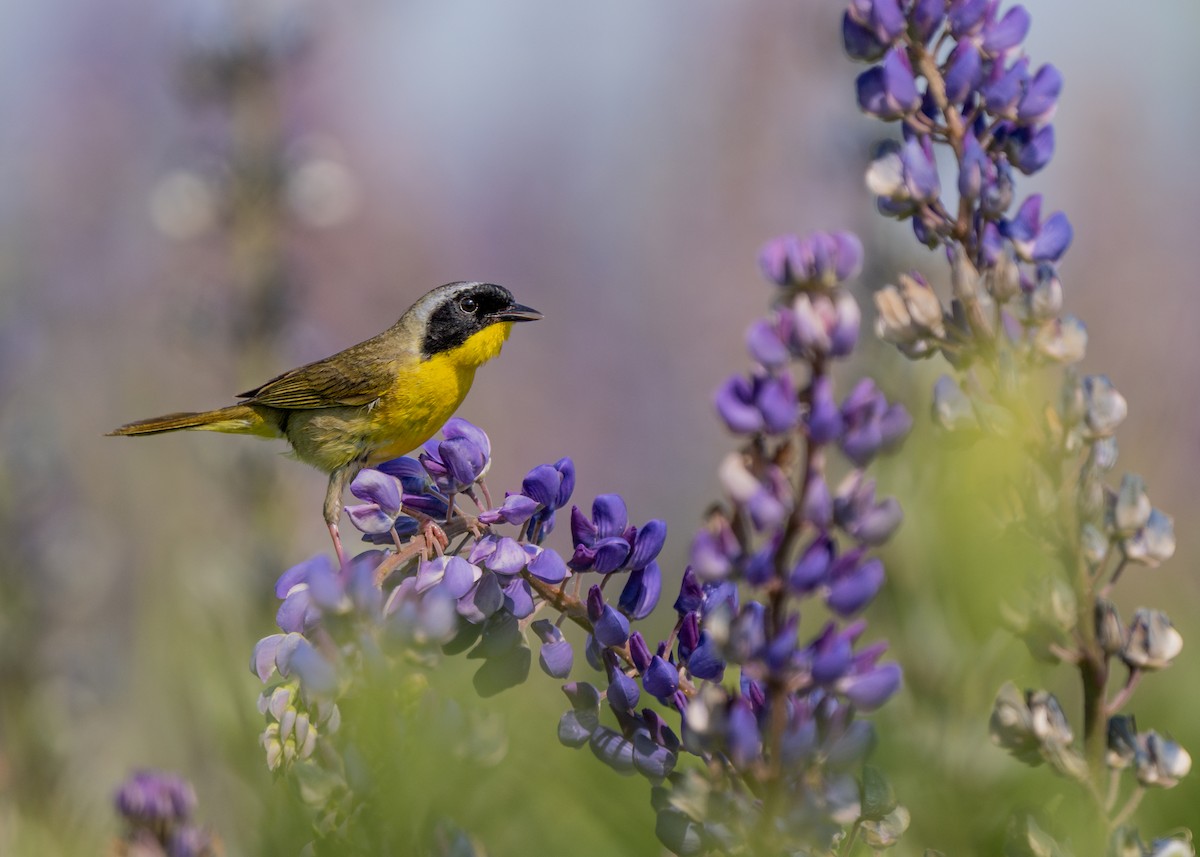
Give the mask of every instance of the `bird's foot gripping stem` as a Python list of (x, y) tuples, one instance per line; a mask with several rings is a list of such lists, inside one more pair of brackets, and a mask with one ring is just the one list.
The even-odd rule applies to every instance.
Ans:
[(327, 524), (339, 565), (339, 569), (345, 570), (347, 566), (347, 561), (343, 547), (338, 525), (343, 509), (342, 495), (345, 488), (357, 473), (359, 465), (349, 465), (333, 471), (330, 476), (323, 508), (325, 520)]

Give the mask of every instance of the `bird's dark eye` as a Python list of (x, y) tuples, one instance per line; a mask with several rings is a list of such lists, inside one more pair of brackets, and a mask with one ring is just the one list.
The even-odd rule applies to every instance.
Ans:
[(474, 314), (477, 308), (477, 303), (475, 299), (471, 297), (464, 297), (459, 302), (460, 309), (465, 313), (470, 314)]

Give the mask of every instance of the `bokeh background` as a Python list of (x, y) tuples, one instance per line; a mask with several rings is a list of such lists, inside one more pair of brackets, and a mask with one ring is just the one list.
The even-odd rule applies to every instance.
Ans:
[[(232, 854), (293, 853), (304, 840), (303, 821), (262, 765), (249, 650), (273, 625), (275, 576), (328, 544), (319, 511), (325, 478), (251, 439), (186, 434), (134, 442), (101, 436), (120, 422), (167, 411), (215, 406), (272, 375), (377, 333), (433, 284), (476, 277), (505, 284), (547, 319), (518, 329), (500, 361), (485, 368), (461, 412), (492, 434), (492, 493), (516, 486), (527, 467), (570, 454), (579, 466), (578, 498), (619, 490), (636, 520), (665, 517), (672, 535), (663, 567), (677, 581), (691, 532), (717, 491), (714, 466), (731, 442), (710, 412), (711, 390), (745, 364), (741, 333), (769, 297), (754, 268), (760, 242), (781, 232), (850, 227), (863, 235), (870, 259), (862, 297), (904, 268), (940, 266), (901, 226), (877, 217), (860, 178), (872, 144), (885, 129), (855, 112), (852, 65), (839, 51), (839, 3), (711, 0), (328, 2), (12, 2), (0, 6), (0, 853), (98, 853), (117, 828), (108, 810), (112, 788), (136, 765), (173, 768), (196, 782), (204, 817), (221, 831)], [(1166, 731), (1200, 753), (1200, 620), (1196, 480), (1200, 470), (1200, 242), (1200, 173), (1193, 167), (1200, 124), (1200, 7), (1189, 1), (1072, 4), (1031, 0), (1033, 61), (1053, 60), (1066, 77), (1055, 162), (1018, 191), (1038, 190), (1072, 217), (1077, 236), (1063, 268), (1068, 307), (1089, 324), (1088, 371), (1106, 371), (1130, 401), (1120, 466), (1145, 476), (1156, 504), (1175, 516), (1179, 553), (1163, 570), (1131, 572), (1117, 599), (1126, 617), (1139, 605), (1166, 607), (1189, 642), (1177, 664), (1138, 692), (1139, 725)], [(882, 476), (909, 511), (905, 533), (889, 554), (892, 585), (872, 620), (910, 676), (906, 694), (880, 714), (881, 758), (915, 817), (905, 852), (995, 853), (1005, 818), (1018, 803), (1052, 805), (1053, 776), (1021, 769), (986, 741), (990, 700), (1005, 677), (1073, 695), (1072, 676), (1036, 667), (1001, 627), (996, 603), (1016, 595), (1029, 570), (980, 535), (990, 481), (962, 453), (938, 450), (926, 421), (931, 374), (870, 346), (863, 361), (919, 416), (912, 445)], [(535, 675), (528, 690), (487, 703), (508, 723), (509, 758), (536, 754), (539, 779), (491, 772), (452, 780), (474, 823), (495, 830), (494, 853), (655, 853), (645, 782), (622, 779), (552, 742), (561, 696)], [(1172, 793), (1150, 795), (1139, 817), (1147, 834), (1200, 822), (1200, 786), (1191, 780)], [(398, 789), (432, 775), (415, 754), (397, 761)]]

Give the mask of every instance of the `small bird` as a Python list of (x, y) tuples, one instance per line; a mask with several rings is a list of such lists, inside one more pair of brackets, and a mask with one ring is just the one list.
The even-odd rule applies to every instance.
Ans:
[(541, 319), (541, 313), (517, 303), (505, 287), (483, 282), (455, 282), (435, 288), (419, 299), (394, 325), (378, 335), (331, 356), (284, 373), (238, 396), (240, 403), (211, 411), (175, 413), (125, 424), (108, 434), (115, 436), (139, 436), (183, 430), (202, 430), (288, 440), (294, 457), (330, 475), (323, 513), (340, 563), (345, 563), (338, 526), (344, 489), (361, 468), (406, 454), (433, 436), (455, 412), (471, 388), (477, 368), (499, 354), (513, 323)]

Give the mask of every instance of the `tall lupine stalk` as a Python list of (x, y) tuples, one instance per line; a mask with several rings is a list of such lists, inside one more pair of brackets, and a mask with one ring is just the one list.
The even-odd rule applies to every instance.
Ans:
[[(372, 796), (354, 734), (347, 735), (340, 705), (370, 681), (459, 653), (483, 660), (474, 684), (486, 696), (524, 682), (532, 664), (531, 639), (539, 642), (539, 667), (552, 678), (571, 679), (576, 659), (565, 626), (583, 629), (585, 660), (600, 678), (563, 684), (571, 708), (558, 720), (558, 740), (570, 747), (585, 747), (619, 773), (639, 773), (651, 782), (658, 838), (675, 853), (848, 853), (859, 835), (875, 849), (892, 845), (909, 822), (880, 772), (862, 765), (874, 742), (873, 729), (855, 714), (876, 709), (899, 689), (900, 669), (880, 661), (887, 644), (861, 645), (867, 626), (857, 617), (883, 584), (883, 564), (867, 552), (887, 540), (902, 519), (894, 499), (878, 500), (865, 468), (877, 454), (897, 446), (912, 420), (866, 379), (838, 402), (829, 371), (832, 362), (850, 355), (859, 334), (860, 311), (841, 283), (861, 269), (862, 247), (855, 236), (820, 234), (771, 242), (762, 255), (763, 270), (778, 287), (774, 308), (747, 333), (755, 372), (729, 380), (716, 394), (716, 410), (745, 444), (721, 463), (719, 474), (728, 498), (714, 505), (692, 544), (667, 639), (651, 644), (636, 626), (659, 604), (663, 577), (656, 560), (667, 534), (662, 520), (633, 526), (619, 494), (595, 497), (589, 517), (576, 506), (570, 509), (570, 550), (561, 554), (545, 543), (574, 490), (575, 466), (566, 458), (531, 469), (518, 490), (494, 501), (484, 481), (492, 450), (486, 433), (457, 418), (415, 458), (402, 458), (359, 473), (350, 490), (363, 502), (346, 508), (352, 523), (383, 550), (366, 551), (342, 569), (322, 555), (290, 569), (277, 582), (279, 632), (259, 641), (251, 667), (267, 686), (260, 699), (268, 767), (295, 775), (316, 809), (316, 831), (327, 846), (354, 836), (353, 820)], [(830, 618), (801, 637), (800, 604), (819, 599)], [(438, 522), (447, 538), (444, 548), (419, 534), (421, 519)]]
[[(1057, 266), (1072, 240), (1072, 227), (1063, 212), (1042, 217), (1042, 196), (1034, 193), (1014, 208), (1015, 174), (1033, 175), (1049, 162), (1055, 149), (1054, 117), (1062, 84), (1061, 74), (1049, 63), (1035, 69), (1020, 48), (1031, 18), (1019, 4), (1001, 13), (998, 0), (853, 0), (844, 17), (844, 45), (852, 58), (876, 64), (857, 80), (858, 105), (868, 114), (901, 124), (901, 139), (883, 143), (866, 176), (881, 214), (910, 222), (919, 243), (944, 250), (952, 284), (948, 310), (921, 273), (904, 274), (876, 294), (877, 332), (913, 360), (943, 355), (955, 372), (939, 379), (934, 391), (934, 420), (948, 431), (963, 435), (990, 433), (1016, 438), (1029, 453), (1029, 465), (1018, 486), (1017, 522), (1056, 562), (1060, 572), (1037, 608), (1017, 623), (1033, 654), (1074, 668), (1082, 688), (1082, 710), (1068, 717), (1053, 694), (1043, 690), (1021, 692), (1011, 683), (1000, 689), (991, 722), (992, 739), (1027, 764), (1046, 764), (1081, 786), (1094, 805), (1095, 838), (1082, 853), (1097, 854), (1102, 840), (1119, 855), (1193, 854), (1190, 843), (1175, 838), (1144, 845), (1129, 820), (1147, 787), (1172, 787), (1191, 767), (1187, 751), (1154, 731), (1139, 732), (1126, 708), (1144, 674), (1167, 667), (1183, 643), (1164, 612), (1141, 607), (1126, 626), (1110, 596), (1123, 573), (1134, 566), (1156, 567), (1174, 553), (1172, 519), (1152, 506), (1140, 477), (1126, 473), (1114, 489), (1104, 481), (1118, 458), (1114, 432), (1128, 412), (1125, 400), (1105, 375), (1081, 377), (1070, 367), (1083, 357), (1087, 336), (1081, 320), (1062, 312), (1063, 289)], [(1061, 366), (1054, 396), (1040, 399), (1031, 380)], [(945, 195), (936, 153), (940, 146), (957, 166)], [(1031, 824), (1026, 846), (1048, 854), (1045, 836)], [(1127, 771), (1133, 783), (1122, 788), (1120, 776)]]

